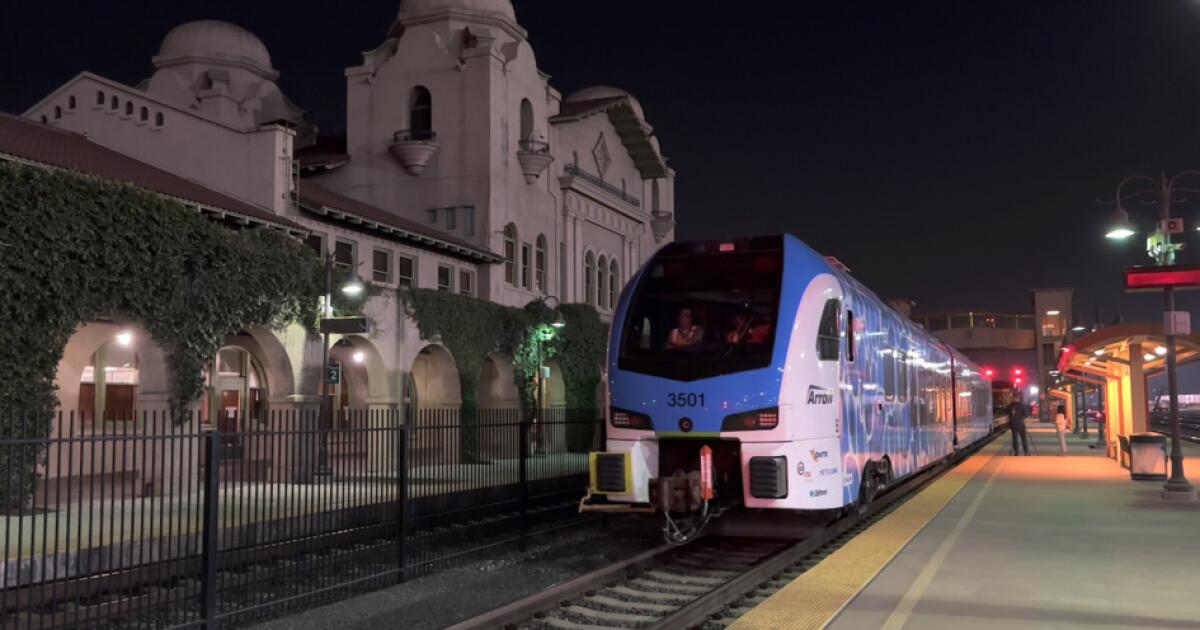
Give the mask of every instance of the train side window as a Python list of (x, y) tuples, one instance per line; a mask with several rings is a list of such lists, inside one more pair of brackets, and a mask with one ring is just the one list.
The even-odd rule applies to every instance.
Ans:
[(847, 362), (854, 362), (855, 358), (855, 344), (854, 321), (854, 312), (847, 308), (846, 334), (847, 344)]
[(839, 359), (839, 335), (838, 326), (840, 315), (840, 300), (832, 299), (826, 301), (818, 329), (817, 347), (819, 361), (833, 361)]
[(906, 402), (908, 397), (908, 365), (906, 353), (898, 350), (895, 354), (896, 358), (898, 382), (897, 381), (898, 399), (901, 402)]
[(885, 399), (890, 401), (895, 398), (896, 366), (896, 352), (891, 349), (885, 349), (882, 353), (882, 357), (884, 372), (883, 376), (884, 384)]

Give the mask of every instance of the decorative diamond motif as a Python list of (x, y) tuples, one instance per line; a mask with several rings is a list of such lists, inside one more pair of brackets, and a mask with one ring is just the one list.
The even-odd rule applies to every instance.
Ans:
[(593, 148), (592, 153), (596, 163), (598, 173), (602, 178), (611, 162), (611, 158), (608, 149), (605, 136), (602, 131), (597, 142)]

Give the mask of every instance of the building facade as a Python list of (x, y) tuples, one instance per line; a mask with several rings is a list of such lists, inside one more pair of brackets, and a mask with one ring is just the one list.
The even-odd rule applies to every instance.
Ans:
[[(151, 76), (135, 86), (84, 71), (29, 108), (22, 117), (56, 134), (32, 134), (41, 142), (87, 142), (217, 195), (201, 209), (236, 223), (281, 223), (335, 263), (384, 288), (363, 307), (374, 324), (369, 335), (335, 336), (331, 359), (343, 365), (345, 378), (334, 390), (334, 404), (350, 408), (453, 407), (460, 403), (455, 359), (444, 347), (420, 339), (414, 323), (405, 317), (394, 290), (403, 287), (436, 288), (517, 307), (544, 296), (593, 305), (607, 319), (625, 282), (674, 231), (674, 176), (638, 100), (616, 88), (592, 87), (563, 97), (538, 68), (534, 52), (508, 0), (401, 0), (394, 20), (359, 65), (346, 69), (347, 115), (345, 136), (324, 136), (282, 91), (268, 50), (257, 37), (236, 25), (210, 20), (187, 23), (169, 31), (153, 58)], [(208, 373), (209, 391), (199, 406), (206, 423), (239, 426), (265, 409), (316, 408), (322, 371), (322, 340), (296, 325), (284, 331), (248, 330), (230, 337)], [(119, 398), (123, 410), (143, 409), (163, 402), (161, 387), (147, 388), (162, 354), (136, 322), (96, 322), (83, 326), (69, 344), (59, 377), (62, 407), (103, 419)], [(510, 357), (494, 356), (485, 367), (481, 385), (485, 406), (516, 406)], [(8, 158), (60, 166), (22, 153), (21, 147), (8, 150)], [(195, 198), (157, 191), (198, 206)]]

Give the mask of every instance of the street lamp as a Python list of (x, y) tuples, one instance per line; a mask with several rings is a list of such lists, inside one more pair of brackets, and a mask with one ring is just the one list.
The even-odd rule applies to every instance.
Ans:
[[(537, 361), (534, 420), (535, 425), (540, 426), (540, 418), (544, 404), (545, 391), (543, 357), (543, 344), (554, 339), (557, 335), (567, 324), (561, 309), (561, 302), (556, 296), (547, 295), (537, 299), (538, 309), (538, 324), (534, 332), (534, 341), (537, 353)], [(542, 447), (541, 440), (535, 437), (535, 453)], [(551, 317), (546, 318), (546, 309), (550, 309)], [(552, 300), (555, 306), (549, 305)]]
[[(1108, 238), (1120, 240), (1133, 235), (1137, 231), (1129, 221), (1127, 212), (1121, 207), (1122, 201), (1143, 195), (1146, 204), (1157, 202), (1160, 213), (1158, 227), (1147, 237), (1146, 252), (1160, 266), (1175, 265), (1175, 254), (1184, 244), (1171, 244), (1171, 234), (1183, 233), (1182, 222), (1171, 217), (1171, 203), (1182, 200), (1175, 195), (1183, 193), (1200, 194), (1200, 190), (1178, 186), (1181, 176), (1200, 175), (1200, 171), (1186, 169), (1168, 178), (1164, 173), (1157, 178), (1145, 175), (1132, 175), (1122, 180), (1117, 187), (1115, 208), (1106, 234)], [(1167, 285), (1164, 290), (1164, 330), (1166, 338), (1165, 358), (1168, 377), (1169, 419), (1171, 430), (1171, 476), (1164, 486), (1163, 499), (1195, 501), (1196, 492), (1185, 476), (1178, 402), (1176, 331), (1173, 314), (1175, 310), (1173, 288)], [(1123, 197), (1122, 189), (1125, 184), (1134, 181), (1148, 182), (1151, 186)]]
[[(330, 381), (330, 352), (331, 332), (328, 327), (322, 326), (323, 338), (323, 357), (320, 393), (321, 403), (320, 438), (318, 458), (318, 475), (328, 475), (332, 473), (329, 459), (328, 432), (332, 427), (333, 406), (329, 389)], [(332, 253), (326, 252), (324, 259), (325, 283), (324, 309), (321, 320), (327, 320), (333, 317), (333, 273), (335, 258)], [(353, 268), (349, 276), (341, 284), (339, 288), (343, 295), (356, 299), (364, 293), (366, 287)]]

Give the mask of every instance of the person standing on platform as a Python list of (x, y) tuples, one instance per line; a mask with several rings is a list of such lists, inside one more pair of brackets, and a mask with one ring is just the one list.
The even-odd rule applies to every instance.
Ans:
[[(1024, 455), (1029, 456), (1028, 440), (1025, 421), (1027, 414), (1024, 406), (1018, 397), (1014, 397), (1008, 409), (1009, 421), (1009, 425), (1012, 436), (1012, 451), (1014, 455), (1020, 455), (1022, 450)], [(1018, 436), (1020, 440), (1022, 449), (1018, 451)]]
[(1065, 434), (1068, 427), (1068, 421), (1065, 406), (1059, 405), (1056, 412), (1055, 419), (1055, 425), (1060, 447), (1060, 455), (1067, 455), (1067, 450)]

